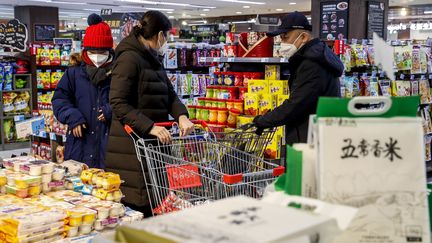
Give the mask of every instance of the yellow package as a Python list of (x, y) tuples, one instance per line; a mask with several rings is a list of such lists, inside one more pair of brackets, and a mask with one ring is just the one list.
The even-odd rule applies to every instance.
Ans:
[(255, 117), (247, 116), (238, 116), (237, 121), (237, 127), (240, 127), (253, 122), (254, 118)]
[(260, 96), (262, 97), (261, 98), (259, 102), (259, 115), (263, 115), (272, 110), (273, 108), (274, 100), (274, 96), (270, 94), (264, 94)]
[(288, 81), (284, 80), (270, 80), (269, 83), (269, 91), (271, 94), (278, 95), (285, 95), (289, 94), (289, 90)]
[(277, 98), (277, 106), (281, 106), (284, 102), (285, 100), (289, 99), (289, 95), (278, 95)]
[(276, 80), (280, 79), (280, 65), (266, 65), (265, 68), (265, 79), (268, 80)]
[(265, 158), (272, 159), (280, 159), (282, 146), (282, 142), (284, 138), (284, 134), (283, 133), (284, 131), (282, 127), (279, 127), (276, 131), (272, 140), (268, 146), (266, 147), (265, 152), (264, 154)]
[(82, 182), (88, 184), (92, 184), (92, 179), (95, 174), (96, 176), (100, 173), (103, 173), (103, 170), (94, 168), (93, 168), (86, 170), (82, 171), (80, 178), (81, 178)]
[(245, 115), (256, 116), (258, 115), (259, 105), (260, 95), (257, 94), (247, 93), (245, 94), (244, 95), (244, 111)]
[(267, 80), (249, 80), (248, 85), (248, 93), (251, 94), (268, 94), (269, 92), (269, 81)]
[(109, 172), (103, 174), (102, 180), (100, 185), (98, 185), (98, 188), (102, 188), (106, 190), (118, 190), (120, 187), (121, 182), (120, 177), (118, 174), (117, 174)]

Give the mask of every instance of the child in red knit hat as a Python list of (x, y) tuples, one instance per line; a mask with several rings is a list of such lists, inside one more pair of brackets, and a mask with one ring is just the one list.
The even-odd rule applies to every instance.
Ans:
[(69, 130), (65, 147), (65, 160), (71, 159), (86, 163), (89, 167), (96, 168), (104, 168), (105, 153), (108, 137), (112, 114), (109, 102), (109, 92), (111, 80), (111, 70), (114, 57), (113, 44), (113, 40), (110, 27), (104, 22), (98, 14), (93, 14), (88, 17), (88, 22), (89, 26), (86, 31), (83, 41), (83, 50), (81, 53), (82, 62), (75, 66), (68, 68), (58, 85), (55, 91), (52, 101), (54, 113), (57, 119), (62, 123), (68, 125)]

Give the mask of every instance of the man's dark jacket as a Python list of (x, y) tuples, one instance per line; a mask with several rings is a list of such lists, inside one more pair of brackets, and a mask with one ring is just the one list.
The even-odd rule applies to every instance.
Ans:
[(307, 137), (309, 118), (310, 114), (315, 114), (319, 97), (340, 97), (340, 84), (339, 77), (343, 74), (344, 67), (339, 57), (334, 54), (330, 48), (323, 42), (318, 39), (313, 39), (307, 43), (294, 54), (289, 60), (288, 68), (290, 75), (289, 81), (290, 91), (290, 98), (281, 105), (272, 111), (262, 116), (258, 116), (254, 121), (256, 125), (262, 128), (276, 127), (285, 125), (286, 139), (287, 144), (299, 143), (303, 143), (307, 141)]

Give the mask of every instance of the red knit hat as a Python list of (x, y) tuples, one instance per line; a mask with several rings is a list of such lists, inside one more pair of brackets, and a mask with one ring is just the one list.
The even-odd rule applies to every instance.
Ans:
[(95, 14), (91, 14), (88, 18), (87, 22), (88, 22), (89, 26), (86, 30), (85, 35), (83, 39), (83, 45), (84, 49), (88, 50), (95, 49), (113, 49), (113, 40), (111, 30), (108, 24), (102, 21), (102, 19), (99, 15)]

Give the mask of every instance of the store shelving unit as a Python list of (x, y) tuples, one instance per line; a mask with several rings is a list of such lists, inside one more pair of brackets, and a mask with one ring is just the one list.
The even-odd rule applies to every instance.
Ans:
[(270, 63), (268, 64), (288, 63), (288, 58), (268, 58), (248, 57), (210, 57), (204, 58), (200, 58), (200, 62), (203, 63), (217, 62), (230, 63)]

